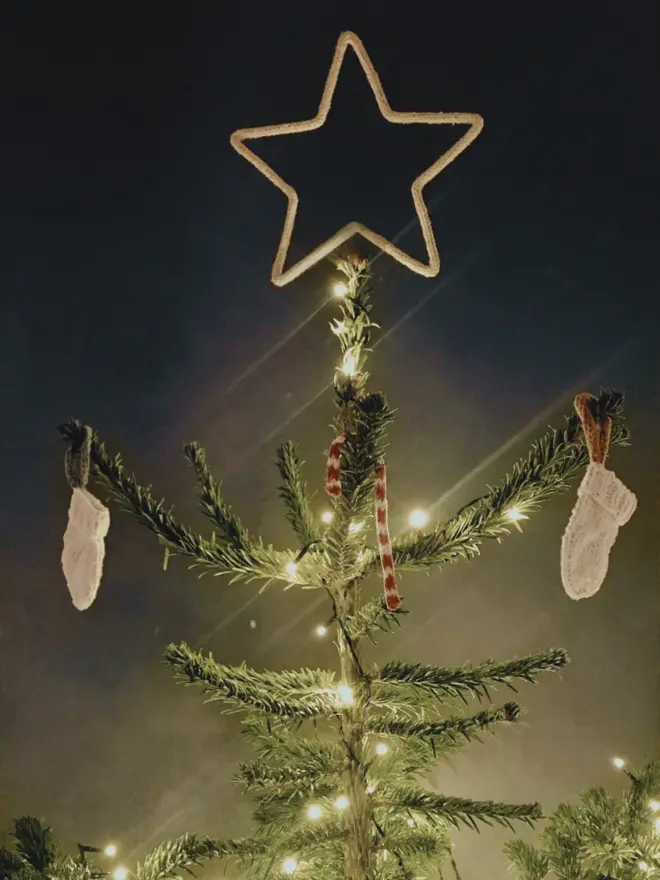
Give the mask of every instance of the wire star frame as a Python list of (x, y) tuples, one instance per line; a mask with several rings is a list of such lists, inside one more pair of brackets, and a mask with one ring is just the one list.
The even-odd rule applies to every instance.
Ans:
[[(312, 119), (236, 130), (231, 136), (230, 141), (235, 150), (252, 164), (287, 197), (287, 210), (281, 237), (272, 268), (271, 279), (276, 286), (282, 287), (295, 279), (331, 253), (352, 236), (359, 234), (375, 246), (412, 271), (425, 277), (435, 277), (440, 271), (440, 259), (428, 210), (422, 195), (424, 187), (472, 143), (484, 127), (481, 115), (466, 113), (423, 112), (403, 112), (393, 110), (386, 97), (379, 77), (360, 38), (352, 32), (343, 32), (338, 40), (317, 113)], [(418, 261), (385, 238), (360, 222), (349, 222), (295, 264), (284, 270), (293, 232), (299, 201), (297, 191), (275, 172), (273, 168), (246, 146), (245, 141), (311, 131), (322, 127), (326, 121), (332, 102), (342, 64), (349, 46), (353, 49), (367, 78), (382, 116), (392, 124), (466, 124), (470, 127), (459, 140), (416, 178), (411, 187), (411, 193), (427, 251), (428, 263)]]

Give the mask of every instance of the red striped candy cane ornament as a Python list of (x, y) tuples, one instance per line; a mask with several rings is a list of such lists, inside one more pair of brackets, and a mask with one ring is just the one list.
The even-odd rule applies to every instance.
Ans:
[(341, 496), (341, 451), (345, 438), (345, 434), (341, 434), (335, 438), (330, 446), (327, 460), (325, 484), (325, 490), (328, 495), (336, 498)]
[(377, 532), (379, 551), (383, 575), (383, 582), (386, 605), (389, 611), (393, 612), (401, 608), (401, 601), (398, 590), (388, 523), (388, 511), (386, 467), (382, 460), (376, 467), (375, 496), (375, 507)]

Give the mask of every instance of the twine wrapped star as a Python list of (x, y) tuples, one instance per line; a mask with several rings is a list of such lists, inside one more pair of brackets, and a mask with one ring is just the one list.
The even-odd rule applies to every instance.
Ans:
[[(360, 39), (353, 32), (343, 32), (339, 38), (316, 116), (307, 120), (237, 130), (229, 138), (233, 147), (286, 195), (288, 204), (282, 234), (272, 269), (271, 280), (278, 287), (284, 286), (298, 277), (328, 255), (354, 235), (359, 234), (375, 246), (412, 271), (426, 277), (436, 277), (440, 268), (440, 259), (428, 210), (422, 195), (424, 187), (473, 142), (483, 128), (483, 118), (475, 113), (405, 112), (393, 110), (386, 97), (379, 77)], [(360, 222), (353, 221), (347, 224), (297, 262), (285, 270), (285, 265), (293, 233), (299, 200), (296, 190), (289, 184), (269, 165), (246, 145), (245, 141), (311, 131), (323, 126), (330, 110), (342, 63), (349, 47), (353, 49), (367, 78), (382, 116), (391, 124), (458, 124), (470, 126), (462, 136), (412, 183), (411, 192), (416, 213), (419, 220), (428, 256), (427, 264), (416, 260), (393, 243)]]

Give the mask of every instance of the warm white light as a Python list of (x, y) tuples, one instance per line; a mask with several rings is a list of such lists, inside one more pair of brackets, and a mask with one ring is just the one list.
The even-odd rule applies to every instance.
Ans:
[(126, 880), (128, 874), (128, 870), (122, 866), (118, 866), (112, 873), (113, 880)]
[(335, 807), (340, 810), (345, 810), (349, 806), (349, 802), (347, 797), (342, 795), (335, 800)]
[(412, 511), (409, 517), (409, 521), (410, 525), (414, 528), (420, 528), (424, 527), (427, 523), (429, 519), (428, 513), (426, 511), (419, 509)]
[(611, 760), (614, 766), (614, 767), (620, 770), (625, 766), (625, 760), (619, 757), (616, 757)]
[(315, 629), (315, 632), (318, 637), (323, 637), (327, 634), (327, 630), (326, 626), (322, 625), (318, 625)]
[(389, 746), (385, 743), (378, 743), (376, 747), (376, 753), (381, 756), (387, 754), (389, 750)]
[(375, 788), (375, 786), (373, 785), (369, 785), (367, 788), (367, 793), (370, 794), (374, 792)]
[(334, 334), (338, 336), (345, 332), (347, 328), (345, 322), (337, 320), (334, 324), (331, 325), (331, 329)]
[(660, 819), (657, 819), (655, 822), (655, 828), (658, 833), (660, 833)]
[(307, 809), (307, 817), (312, 820), (317, 820), (321, 818), (322, 814), (322, 808), (317, 804), (311, 804)]
[(342, 369), (345, 375), (350, 376), (354, 376), (357, 370), (357, 358), (350, 348), (345, 354), (343, 360)]
[(349, 532), (354, 533), (358, 533), (363, 527), (365, 523), (361, 522), (354, 522), (350, 523), (349, 528)]
[(291, 562), (286, 565), (286, 572), (291, 578), (295, 578), (297, 573), (297, 566), (295, 562)]
[(348, 292), (348, 286), (343, 282), (336, 282), (333, 286), (333, 293), (336, 297), (340, 298), (345, 296)]
[(408, 818), (407, 821), (407, 825), (410, 827), (414, 827), (415, 823), (413, 819), (412, 818)]
[(109, 843), (104, 849), (104, 854), (109, 857), (114, 857), (117, 852), (117, 846), (113, 843)]
[(640, 870), (644, 872), (648, 872), (649, 868), (649, 866), (646, 862), (642, 860), (643, 861), (639, 861), (637, 865)]
[(354, 696), (352, 688), (346, 684), (340, 684), (337, 689), (337, 695), (340, 703), (344, 705), (352, 705), (354, 702)]
[(656, 812), (660, 811), (660, 801), (656, 800), (652, 800), (649, 802), (649, 806), (652, 812)]
[(282, 866), (282, 870), (284, 874), (288, 875), (292, 875), (296, 871), (297, 865), (297, 861), (293, 858), (289, 857), (284, 860)]
[(505, 513), (506, 518), (513, 522), (528, 519), (528, 517), (522, 513), (518, 507), (513, 507), (508, 510)]
[(332, 522), (333, 518), (334, 515), (332, 511), (324, 511), (321, 516), (322, 523), (329, 524)]

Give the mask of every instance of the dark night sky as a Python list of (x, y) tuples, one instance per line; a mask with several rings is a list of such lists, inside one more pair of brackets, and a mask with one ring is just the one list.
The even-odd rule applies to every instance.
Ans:
[[(73, 414), (92, 424), (138, 473), (197, 523), (191, 476), (178, 452), (181, 441), (198, 438), (248, 525), (285, 546), (290, 539), (275, 497), (274, 447), (289, 436), (300, 441), (313, 479), (320, 478), (333, 402), (317, 394), (331, 377), (336, 354), (326, 329), (329, 308), (308, 321), (325, 297), (330, 267), (322, 265), (282, 291), (268, 281), (284, 213), (284, 198), (229, 147), (233, 129), (313, 116), (339, 31), (351, 28), (363, 38), (394, 108), (480, 112), (487, 122), (483, 135), (427, 191), (443, 264), (439, 279), (423, 280), (381, 257), (376, 320), (394, 331), (374, 353), (370, 371), (400, 412), (389, 460), (394, 527), (414, 503), (433, 504), (444, 517), (494, 482), (549, 422), (559, 423), (577, 389), (602, 383), (626, 389), (634, 446), (614, 453), (612, 466), (638, 494), (641, 508), (616, 542), (607, 583), (590, 602), (571, 603), (559, 583), (559, 543), (575, 496), (558, 499), (498, 549), (430, 578), (406, 578), (404, 593), (413, 613), (402, 634), (383, 642), (376, 656), (455, 664), (561, 645), (574, 659), (565, 676), (521, 693), (530, 724), (468, 752), (433, 780), (447, 792), (500, 799), (540, 799), (551, 805), (587, 783), (613, 781), (607, 759), (618, 751), (635, 760), (658, 754), (658, 497), (657, 219), (657, 105), (654, 3), (358, 3), (336, 3), (229, 4), (134, 4), (132, 9), (22, 3), (0, 13), (2, 390), (0, 549), (3, 576), (0, 618), (0, 826), (22, 810), (44, 815), (69, 839), (119, 839), (130, 856), (181, 829), (240, 834), (246, 827), (245, 804), (229, 782), (239, 753), (235, 724), (173, 684), (158, 657), (168, 640), (187, 639), (227, 661), (277, 666), (333, 663), (331, 648), (309, 636), (325, 612), (314, 596), (273, 592), (255, 601), (255, 589), (197, 577), (176, 561), (163, 575), (159, 549), (127, 516), (113, 516), (104, 580), (94, 608), (82, 615), (71, 606), (58, 563), (69, 498), (55, 424)], [(444, 129), (385, 126), (352, 57), (342, 73), (330, 122), (321, 132), (264, 144), (263, 153), (300, 190), (302, 205), (293, 245), (299, 256), (352, 218), (394, 237), (412, 220), (409, 182), (450, 143)], [(505, 876), (497, 851), (502, 834), (461, 841), (460, 858), (466, 878)], [(231, 384), (298, 326), (301, 330), (235, 387)], [(413, 225), (400, 242), (421, 256), (421, 241)]]

